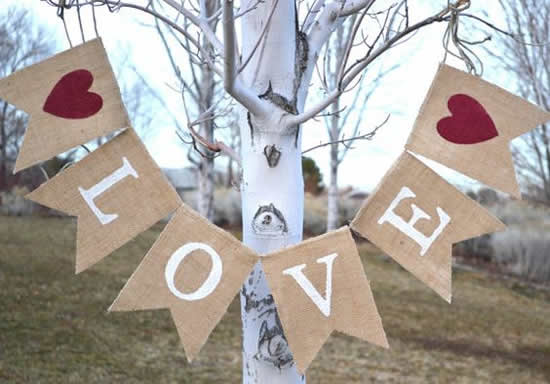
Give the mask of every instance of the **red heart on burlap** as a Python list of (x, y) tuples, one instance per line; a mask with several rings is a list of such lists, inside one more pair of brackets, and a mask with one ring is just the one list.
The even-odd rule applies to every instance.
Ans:
[(56, 84), (47, 98), (43, 108), (44, 111), (58, 117), (69, 119), (83, 119), (94, 115), (101, 110), (103, 103), (103, 99), (96, 93), (89, 92), (94, 80), (92, 73), (89, 70), (79, 69), (64, 75)]
[(440, 136), (449, 141), (456, 144), (474, 144), (487, 141), (499, 135), (495, 125), (492, 119), (485, 109), (477, 100), (470, 96), (463, 94), (456, 94), (449, 98), (448, 105), (449, 110), (453, 115), (442, 119), (437, 123), (437, 130)]

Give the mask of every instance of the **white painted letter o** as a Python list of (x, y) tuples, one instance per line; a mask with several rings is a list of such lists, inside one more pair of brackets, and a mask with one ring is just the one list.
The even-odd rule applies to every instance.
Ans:
[[(222, 260), (216, 251), (208, 245), (201, 243), (187, 243), (174, 252), (168, 261), (165, 268), (165, 277), (168, 287), (172, 294), (181, 299), (187, 301), (195, 301), (203, 299), (211, 294), (219, 284), (222, 276)], [(178, 290), (175, 286), (174, 278), (178, 267), (183, 261), (186, 256), (197, 250), (203, 250), (211, 257), (212, 263), (212, 268), (209, 275), (203, 284), (194, 292), (186, 294)]]

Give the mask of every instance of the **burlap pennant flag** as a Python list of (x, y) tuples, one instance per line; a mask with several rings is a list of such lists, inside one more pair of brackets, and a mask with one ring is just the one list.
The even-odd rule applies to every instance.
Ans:
[(76, 271), (78, 273), (88, 268), (178, 208), (182, 200), (158, 167), (133, 129), (128, 129), (75, 164), (71, 166), (29, 194), (27, 198), (41, 204), (78, 217)]
[(278, 313), (297, 367), (300, 372), (305, 371), (334, 329), (387, 348), (388, 344), (379, 314), (354, 241), (349, 228), (344, 228), (304, 242), (262, 258), (262, 264), (277, 307)]
[(151, 249), (127, 283), (111, 307), (109, 311), (125, 311), (169, 308), (189, 361), (195, 358), (213, 329), (221, 319), (245, 280), (258, 260), (258, 256), (231, 235), (210, 223), (197, 213), (182, 204)]
[(28, 67), (0, 80), (0, 98), (6, 101), (29, 114), (30, 119), (15, 167), (15, 172), (46, 160), (58, 154), (98, 137), (130, 126), (117, 83), (101, 40), (96, 39), (56, 55), (40, 63)]
[(456, 189), (411, 154), (404, 152), (383, 179), (375, 191), (366, 201), (352, 223), (352, 228), (377, 246), (450, 303), (452, 295), (451, 287), (452, 267), (452, 244), (474, 237), (493, 232), (504, 230), (505, 226), (484, 208)]
[(405, 149), (440, 163), (493, 187), (519, 198), (521, 196), (514, 169), (508, 142), (550, 120), (550, 114), (525, 100), (477, 77), (443, 64), (439, 69), (418, 116), (411, 135)]

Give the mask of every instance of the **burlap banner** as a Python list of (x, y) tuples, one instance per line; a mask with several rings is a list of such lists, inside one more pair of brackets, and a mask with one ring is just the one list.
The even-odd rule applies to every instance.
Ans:
[(477, 236), (505, 229), (504, 225), (484, 208), (460, 192), (413, 156), (404, 152), (383, 179), (376, 190), (366, 201), (352, 223), (352, 228), (368, 239), (449, 302), (452, 294), (451, 290), (452, 244)]
[(196, 357), (211, 332), (224, 315), (229, 305), (258, 260), (258, 256), (235, 238), (209, 222), (197, 213), (182, 204), (151, 249), (127, 283), (111, 307), (109, 311), (124, 311), (169, 308), (189, 361)]
[(27, 198), (41, 204), (78, 217), (76, 268), (77, 273), (81, 272), (97, 262), (178, 208), (181, 203), (181, 199), (160, 170), (133, 129), (128, 129), (75, 164), (71, 166), (29, 194)]
[(491, 186), (517, 197), (521, 197), (516, 178), (509, 146), (511, 140), (533, 129), (550, 119), (549, 113), (502, 89), (475, 76), (442, 64), (435, 78), (421, 109), (406, 147), (410, 151), (438, 162)]
[(348, 227), (341, 229), (301, 243), (262, 258), (262, 264), (277, 307), (278, 313), (297, 367), (300, 372), (304, 372), (332, 332), (337, 330), (384, 347), (388, 345), (380, 317), (354, 241)]
[(96, 39), (57, 55), (40, 63), (28, 67), (0, 80), (0, 98), (6, 101), (29, 114), (30, 118), (22, 146), (15, 167), (15, 172), (48, 159), (69, 149), (116, 130), (130, 126), (125, 108), (122, 102), (120, 92), (101, 40)]

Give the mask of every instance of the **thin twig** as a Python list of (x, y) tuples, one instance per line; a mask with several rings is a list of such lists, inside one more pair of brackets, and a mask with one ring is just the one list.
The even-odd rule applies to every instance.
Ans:
[(63, 24), (66, 37), (69, 44), (70, 48), (73, 48), (72, 39), (71, 41), (70, 35), (68, 31), (68, 29), (65, 18), (63, 17), (61, 17), (62, 22)]
[(376, 135), (377, 131), (389, 121), (390, 115), (388, 115), (384, 121), (368, 133), (349, 138), (345, 139), (341, 139), (320, 144), (310, 148), (302, 152), (302, 155), (317, 149), (335, 144), (339, 144), (348, 145), (348, 143), (353, 142), (359, 140), (371, 140)]
[(95, 7), (96, 6), (92, 5), (92, 14), (94, 29), (96, 37), (97, 38), (99, 38), (99, 34), (98, 29), (96, 15), (95, 11)]
[(238, 80), (236, 66), (236, 41), (233, 4), (233, 0), (222, 0), (223, 16), (224, 56), (224, 74), (223, 74), (225, 90), (247, 109), (252, 114), (256, 116), (265, 116), (270, 112), (267, 104), (257, 96), (253, 90), (246, 87)]
[(358, 75), (371, 63), (379, 57), (385, 52), (392, 48), (395, 44), (415, 31), (431, 24), (438, 22), (449, 21), (449, 9), (445, 8), (444, 10), (409, 27), (395, 35), (372, 53), (369, 57), (365, 58), (342, 80), (341, 89), (337, 88), (327, 95), (327, 97), (312, 107), (307, 111), (298, 115), (286, 116), (286, 123), (289, 128), (302, 124), (316, 115), (335, 101)]
[(80, 30), (82, 41), (82, 43), (85, 43), (86, 41), (83, 27), (81, 15), (80, 4), (80, 0), (76, 0), (76, 6), (78, 22)]
[[(159, 19), (181, 34), (194, 46), (200, 51), (203, 57), (214, 72), (221, 76), (223, 75), (223, 71), (212, 62), (211, 62), (208, 54), (204, 50), (199, 41), (192, 36), (188, 30), (182, 28), (167, 17), (155, 11), (148, 6), (144, 6), (115, 0), (90, 0), (80, 4), (80, 6), (90, 5), (95, 6), (103, 5), (107, 6), (110, 12), (115, 12), (122, 8), (128, 8), (141, 11)], [(51, 0), (41, 0), (47, 2), (48, 4), (59, 8), (61, 6)], [(65, 6), (67, 9), (71, 5)]]
[(538, 47), (550, 45), (550, 41), (542, 43), (524, 42), (526, 41), (521, 40), (514, 34), (510, 32), (506, 31), (487, 21), (477, 16), (470, 14), (466, 13), (462, 13), (461, 15), (468, 18), (471, 18), (480, 22), (492, 29), (511, 38), (513, 40), (521, 44), (529, 46), (533, 46)]
[(46, 171), (42, 165), (38, 165), (40, 166), (38, 167), (42, 173), (46, 181), (49, 181), (50, 178)]

